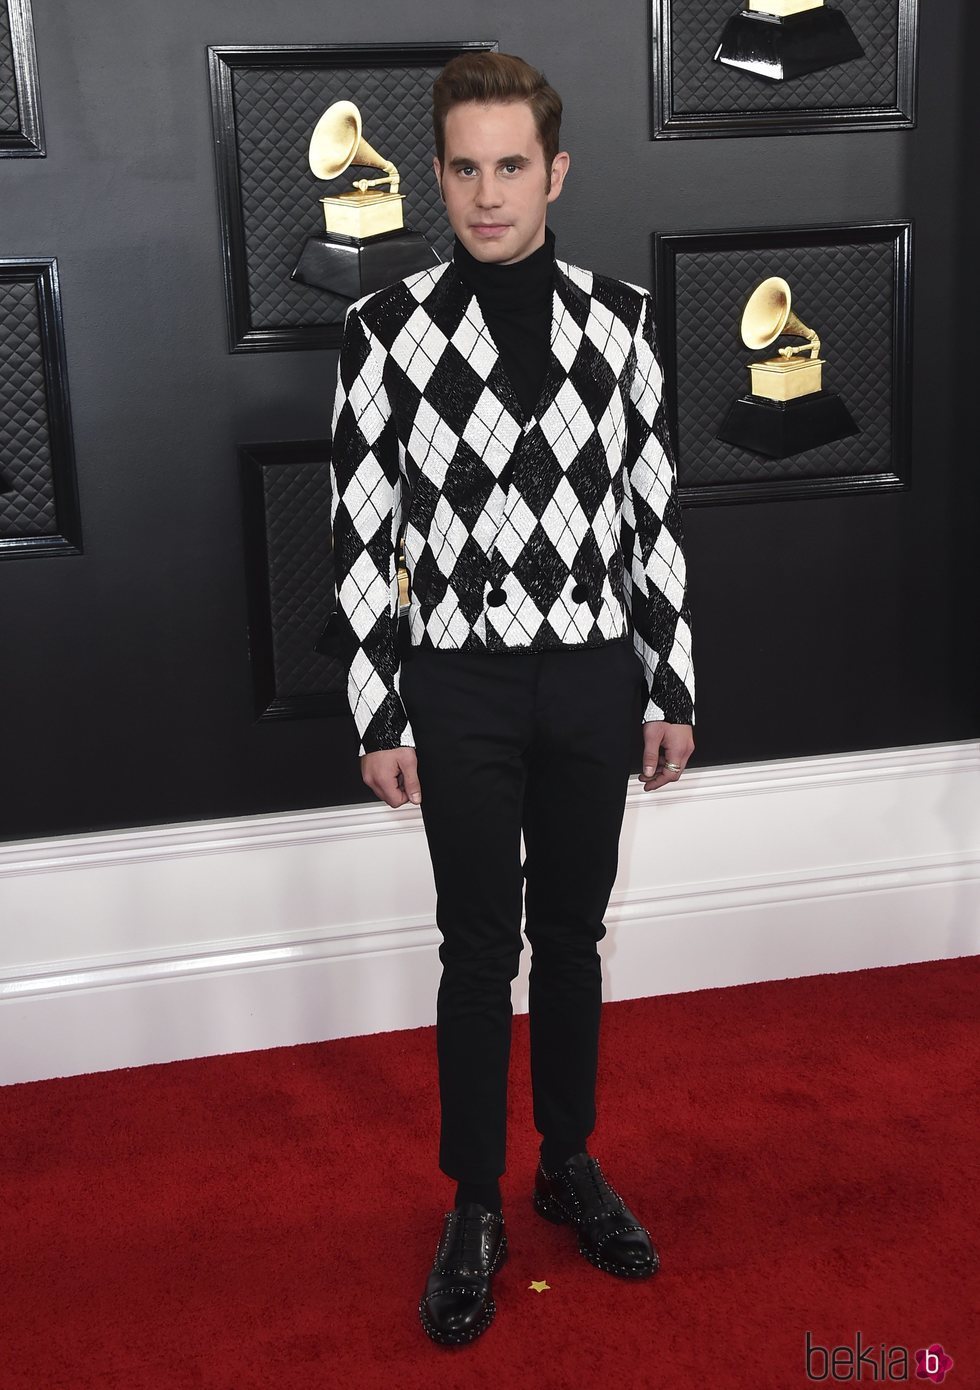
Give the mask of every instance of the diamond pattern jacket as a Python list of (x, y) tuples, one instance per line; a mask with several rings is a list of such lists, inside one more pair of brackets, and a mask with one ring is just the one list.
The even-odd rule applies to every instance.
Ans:
[(676, 469), (662, 398), (663, 379), (650, 294), (640, 287), (555, 259), (550, 365), (536, 410), (526, 419), (475, 296), (449, 260), (355, 301), (346, 311), (333, 416), (330, 512), (337, 604), (317, 647), (349, 658), (347, 698), (361, 740), (359, 753), (415, 744), (411, 725), (399, 693), (399, 542), (409, 576), (408, 638), (412, 647), (510, 652), (599, 646), (630, 634), (646, 682), (642, 719), (694, 724), (694, 693), (690, 616)]

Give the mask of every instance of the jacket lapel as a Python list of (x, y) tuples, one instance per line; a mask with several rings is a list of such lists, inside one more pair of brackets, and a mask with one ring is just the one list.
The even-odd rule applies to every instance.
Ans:
[(589, 298), (585, 291), (570, 278), (566, 263), (556, 259), (556, 267), (551, 334), (551, 358), (540, 399), (533, 416), (537, 420), (548, 409), (568, 375), (580, 349), (589, 315)]
[[(487, 379), (495, 368), (494, 389), (506, 416), (491, 433), (503, 450), (492, 450), (486, 461), (498, 478), (513, 449), (513, 434), (522, 430), (527, 422), (507, 372), (503, 369), (498, 348), (486, 323), (477, 297), (459, 275), (451, 261), (426, 306), (432, 319), (448, 339), (454, 342), (467, 358), (474, 343), (480, 356), (480, 375)], [(579, 350), (589, 314), (589, 295), (569, 276), (567, 263), (556, 259), (551, 322), (550, 357), (540, 397), (531, 419), (538, 419), (549, 407), (567, 376)]]
[[(571, 280), (562, 263), (556, 260), (550, 333), (550, 357), (541, 394), (530, 421), (526, 421), (508, 373), (501, 369), (497, 392), (511, 419), (521, 429), (541, 416), (551, 404), (565, 379), (578, 352), (588, 316), (588, 299), (584, 291)], [(477, 297), (464, 286), (467, 297), (466, 316), (472, 328), (489, 344), (495, 358), (499, 362), (499, 352), (484, 319)]]
[[(556, 259), (551, 324), (550, 357), (540, 397), (530, 420), (526, 420), (492, 334), (486, 323), (477, 298), (451, 261), (425, 306), (435, 325), (476, 368), (484, 381), (493, 378), (493, 393), (502, 408), (495, 419), (488, 419), (489, 439), (480, 453), (482, 463), (499, 481), (524, 432), (547, 411), (562, 387), (580, 349), (589, 313), (589, 295), (568, 275), (568, 263)], [(489, 556), (516, 497), (512, 475), (507, 487), (494, 488), (473, 527), (473, 537)]]

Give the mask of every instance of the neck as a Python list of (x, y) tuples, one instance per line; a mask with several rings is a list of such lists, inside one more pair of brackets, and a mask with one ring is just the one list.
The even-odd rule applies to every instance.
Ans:
[(453, 261), (460, 275), (478, 297), (487, 296), (499, 304), (506, 302), (517, 306), (550, 295), (553, 282), (555, 253), (555, 235), (546, 225), (544, 242), (527, 255), (511, 263), (484, 262), (473, 256), (457, 236), (454, 243)]

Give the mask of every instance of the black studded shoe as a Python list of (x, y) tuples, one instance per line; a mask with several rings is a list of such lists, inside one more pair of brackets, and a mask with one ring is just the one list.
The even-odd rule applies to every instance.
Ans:
[(444, 1214), (443, 1227), (432, 1268), (419, 1304), (419, 1315), (424, 1331), (437, 1343), (452, 1347), (472, 1341), (488, 1328), (496, 1312), (491, 1290), (493, 1276), (507, 1258), (507, 1240), (503, 1216), (476, 1202), (466, 1202)]
[(571, 1157), (549, 1174), (539, 1160), (532, 1200), (535, 1210), (548, 1220), (558, 1224), (573, 1224), (578, 1232), (580, 1253), (600, 1269), (629, 1278), (643, 1278), (652, 1275), (660, 1266), (659, 1254), (648, 1233), (618, 1193), (607, 1182), (596, 1159), (584, 1151)]

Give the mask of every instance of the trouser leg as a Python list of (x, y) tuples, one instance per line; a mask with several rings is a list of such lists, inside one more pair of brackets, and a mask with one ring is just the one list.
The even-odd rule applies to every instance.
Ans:
[(523, 880), (520, 853), (521, 816), (526, 778), (524, 754), (528, 743), (533, 700), (535, 659), (532, 655), (418, 650), (403, 667), (399, 686), (414, 731), (422, 796), (421, 811), (434, 873), (442, 971), (438, 992), (436, 1036), (441, 1114), (438, 1167), (451, 1178), (471, 1182), (493, 1181), (505, 1172), (507, 1087), (512, 1027), (511, 985), (520, 967)]
[(534, 1122), (552, 1149), (570, 1153), (582, 1150), (596, 1123), (595, 1099), (601, 1008), (601, 960), (596, 946), (607, 932), (603, 920), (618, 868), (619, 844), (639, 715), (639, 667), (630, 643), (613, 643), (600, 647), (542, 653), (524, 807), (526, 935), (532, 950), (529, 980), (529, 1020)]

